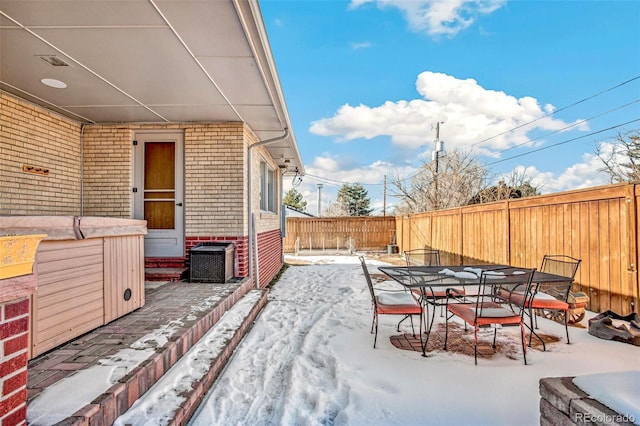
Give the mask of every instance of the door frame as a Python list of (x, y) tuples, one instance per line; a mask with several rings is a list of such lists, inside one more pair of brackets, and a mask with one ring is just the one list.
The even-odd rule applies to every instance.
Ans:
[[(184, 202), (185, 175), (184, 152), (184, 132), (180, 130), (138, 130), (134, 132), (133, 190), (132, 195), (134, 218), (139, 219), (144, 219), (144, 147), (147, 142), (175, 142), (175, 204), (174, 208), (175, 220), (175, 229), (170, 231), (156, 230), (147, 230), (145, 237), (145, 257), (185, 257), (185, 225)], [(162, 245), (154, 242), (163, 239), (169, 241), (175, 238), (175, 245), (171, 244)]]

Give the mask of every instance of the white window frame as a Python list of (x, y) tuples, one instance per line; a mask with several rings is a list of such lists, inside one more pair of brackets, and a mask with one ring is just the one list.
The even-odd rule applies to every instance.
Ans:
[(277, 213), (277, 182), (275, 169), (269, 165), (266, 161), (260, 161), (260, 210), (273, 213)]

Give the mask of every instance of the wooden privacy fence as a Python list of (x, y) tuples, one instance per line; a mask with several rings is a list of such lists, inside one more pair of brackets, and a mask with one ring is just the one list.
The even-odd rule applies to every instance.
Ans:
[(544, 254), (565, 254), (582, 260), (576, 276), (574, 291), (583, 290), (590, 296), (589, 309), (596, 312), (611, 310), (625, 315), (638, 310), (638, 237), (640, 185), (630, 184), (620, 184), (593, 188), (424, 213), (396, 218), (397, 241), (400, 251), (427, 246), (441, 250), (442, 264), (464, 264), (485, 262), (539, 268)]
[(379, 250), (392, 243), (396, 226), (396, 220), (394, 216), (378, 217), (343, 217), (321, 218), (287, 218), (286, 225), (286, 236), (284, 242), (284, 252), (294, 252), (298, 250)]

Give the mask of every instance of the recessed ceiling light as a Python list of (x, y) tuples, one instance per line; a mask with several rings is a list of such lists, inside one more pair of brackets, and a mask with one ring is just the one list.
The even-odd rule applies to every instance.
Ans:
[(41, 78), (41, 83), (45, 85), (50, 87), (62, 89), (67, 87), (67, 84), (61, 81), (54, 79), (47, 78), (43, 78), (42, 80)]

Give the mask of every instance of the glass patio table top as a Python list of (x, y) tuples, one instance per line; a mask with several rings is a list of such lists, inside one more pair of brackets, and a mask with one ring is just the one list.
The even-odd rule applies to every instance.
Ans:
[[(508, 265), (482, 264), (480, 265), (418, 266), (384, 266), (378, 267), (379, 271), (408, 288), (435, 287), (453, 287), (461, 285), (479, 285), (482, 272), (486, 275), (488, 279), (499, 281), (503, 283), (520, 283), (527, 269)], [(543, 272), (535, 271), (533, 278), (534, 283), (560, 282), (573, 281), (573, 278)]]

